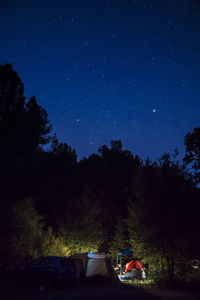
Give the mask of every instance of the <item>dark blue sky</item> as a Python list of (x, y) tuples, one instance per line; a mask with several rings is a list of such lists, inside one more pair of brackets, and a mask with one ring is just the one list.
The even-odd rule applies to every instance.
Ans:
[(176, 147), (182, 155), (184, 151), (184, 135), (195, 127), (200, 127), (200, 2), (189, 0), (154, 0), (150, 1), (136, 0), (46, 0), (10, 1), (1, 1), (0, 8), (0, 64), (12, 63), (25, 85), (25, 96), (29, 97), (35, 95), (39, 104), (48, 111), (49, 118), (60, 141), (65, 142), (77, 150), (79, 158), (97, 152), (98, 147), (104, 144), (109, 145), (111, 140), (121, 139), (125, 149), (144, 158), (148, 156), (154, 159), (164, 152), (172, 152)]

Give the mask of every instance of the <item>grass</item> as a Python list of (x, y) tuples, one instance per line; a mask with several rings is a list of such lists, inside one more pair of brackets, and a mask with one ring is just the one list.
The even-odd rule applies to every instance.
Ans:
[(145, 289), (155, 287), (153, 288), (157, 287), (157, 286), (154, 280), (150, 279), (147, 279), (143, 281), (144, 280), (131, 279), (133, 280), (125, 280), (121, 281), (123, 284), (136, 287), (139, 288)]

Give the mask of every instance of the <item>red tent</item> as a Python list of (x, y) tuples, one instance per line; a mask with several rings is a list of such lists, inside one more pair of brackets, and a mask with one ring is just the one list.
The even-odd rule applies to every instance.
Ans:
[(133, 260), (127, 263), (126, 264), (126, 268), (125, 272), (128, 272), (132, 270), (133, 269), (143, 269), (144, 266), (143, 266), (139, 260)]

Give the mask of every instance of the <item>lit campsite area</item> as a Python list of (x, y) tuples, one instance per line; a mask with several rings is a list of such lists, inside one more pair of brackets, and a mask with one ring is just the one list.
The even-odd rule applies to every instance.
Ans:
[(41, 257), (28, 264), (21, 266), (5, 280), (1, 282), (1, 287), (0, 292), (4, 295), (3, 299), (29, 300), (38, 299), (48, 300), (81, 299), (129, 299), (133, 297), (137, 299), (199, 299), (199, 290), (184, 289), (179, 287), (159, 287), (154, 284), (153, 280), (147, 278), (147, 265), (143, 265), (137, 258), (130, 257), (133, 253), (131, 250), (127, 249), (118, 253), (115, 267), (107, 254), (100, 253), (89, 253), (75, 254), (68, 257), (51, 256)]

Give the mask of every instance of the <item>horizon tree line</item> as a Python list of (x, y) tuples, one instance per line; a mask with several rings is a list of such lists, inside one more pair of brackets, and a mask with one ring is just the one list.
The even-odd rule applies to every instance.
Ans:
[[(111, 141), (110, 147), (106, 145), (100, 147), (97, 154), (92, 154), (87, 158), (83, 158), (78, 163), (76, 151), (66, 143), (60, 143), (56, 135), (51, 136), (52, 126), (49, 121), (47, 112), (37, 102), (36, 97), (31, 97), (27, 102), (24, 93), (24, 86), (21, 80), (10, 64), (0, 65), (0, 163), (1, 201), (0, 236), (2, 244), (0, 251), (0, 270), (11, 269), (42, 255), (68, 255), (79, 252), (100, 251), (108, 253), (114, 260), (117, 251), (129, 246), (134, 249), (135, 254), (150, 265), (149, 272), (154, 279), (166, 278), (173, 280), (188, 275), (190, 267), (189, 261), (200, 256), (200, 245), (196, 234), (200, 228), (199, 222), (200, 192), (197, 185), (200, 181), (200, 127), (196, 128), (185, 136), (185, 143), (186, 151), (183, 161), (179, 163), (176, 152), (173, 156), (165, 153), (155, 161), (143, 160), (137, 155), (133, 155), (129, 150), (123, 150), (122, 141)], [(48, 149), (44, 150), (44, 145), (49, 145)]]

